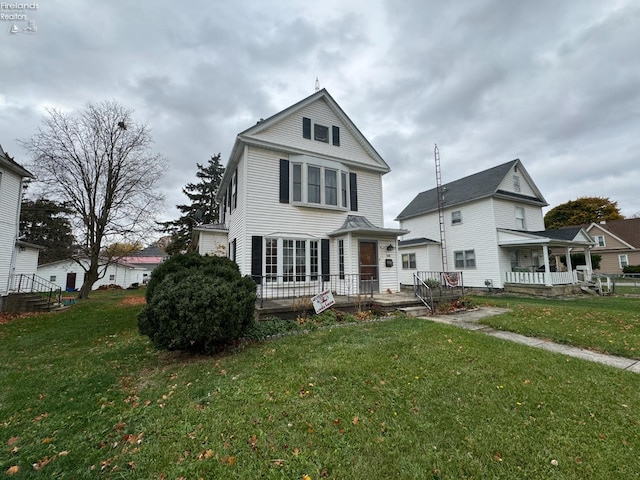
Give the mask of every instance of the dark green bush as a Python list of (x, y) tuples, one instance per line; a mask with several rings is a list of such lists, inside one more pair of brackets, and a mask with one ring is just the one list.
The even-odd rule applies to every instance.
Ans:
[(149, 336), (153, 344), (158, 348), (173, 350), (184, 350), (205, 353), (213, 353), (233, 341), (241, 337), (253, 322), (256, 294), (255, 284), (248, 276), (242, 277), (235, 263), (226, 258), (201, 256), (193, 254), (175, 256), (160, 266), (153, 273), (147, 289), (147, 304), (138, 317), (138, 326), (140, 333)]
[(640, 273), (640, 265), (628, 265), (624, 267), (623, 268), (623, 273), (628, 274), (636, 273)]

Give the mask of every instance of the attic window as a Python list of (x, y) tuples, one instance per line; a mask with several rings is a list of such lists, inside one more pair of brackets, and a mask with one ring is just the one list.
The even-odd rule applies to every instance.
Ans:
[(314, 124), (314, 140), (319, 141), (327, 143), (329, 142), (329, 133), (328, 135), (329, 130), (328, 127), (322, 125)]
[(514, 192), (519, 192), (521, 191), (520, 184), (520, 177), (516, 175), (514, 175), (513, 178), (513, 186)]

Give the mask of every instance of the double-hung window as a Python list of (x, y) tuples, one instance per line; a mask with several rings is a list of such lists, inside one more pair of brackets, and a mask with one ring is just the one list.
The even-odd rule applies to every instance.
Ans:
[(453, 211), (451, 214), (451, 224), (454, 225), (460, 224), (462, 223), (462, 219), (461, 212), (460, 210), (456, 211)]
[(308, 191), (307, 189), (308, 196), (307, 198), (309, 203), (321, 203), (321, 168), (314, 166), (308, 166)]
[(455, 269), (471, 269), (476, 267), (475, 252), (474, 250), (465, 250), (463, 251), (455, 251), (454, 255)]
[(333, 205), (337, 206), (338, 202), (337, 193), (338, 189), (337, 170), (325, 169), (325, 203), (328, 205)]
[(416, 254), (414, 253), (409, 253), (407, 254), (402, 254), (402, 268), (405, 269), (416, 269)]
[(525, 212), (524, 208), (520, 207), (516, 207), (515, 210), (516, 228), (524, 230), (526, 228), (525, 219)]
[(514, 175), (513, 178), (513, 190), (518, 193), (521, 192), (520, 182), (520, 178), (518, 175)]
[(606, 247), (605, 238), (603, 235), (598, 235), (594, 237), (594, 238), (598, 247)]
[(620, 254), (619, 257), (619, 264), (621, 269), (623, 269), (627, 266), (629, 265), (628, 260), (628, 255), (626, 254)]
[(293, 164), (292, 168), (293, 170), (293, 202), (302, 202), (302, 164)]

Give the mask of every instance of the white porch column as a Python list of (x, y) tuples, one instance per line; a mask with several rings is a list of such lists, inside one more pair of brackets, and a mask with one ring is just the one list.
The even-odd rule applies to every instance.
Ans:
[(573, 268), (571, 260), (570, 252), (570, 248), (566, 246), (565, 250), (565, 254), (567, 267), (567, 271), (570, 273), (572, 272)]
[(584, 249), (585, 261), (587, 268), (587, 273), (590, 279), (593, 272), (591, 257), (590, 253), (591, 249), (590, 247), (585, 247)]
[(547, 245), (543, 245), (543, 253), (545, 268), (545, 285), (548, 286), (552, 286), (552, 284), (549, 259), (549, 250)]

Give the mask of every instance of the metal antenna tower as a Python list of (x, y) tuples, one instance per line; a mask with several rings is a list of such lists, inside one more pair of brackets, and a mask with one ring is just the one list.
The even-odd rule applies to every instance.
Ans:
[(436, 173), (437, 189), (437, 201), (439, 217), (439, 224), (442, 260), (442, 267), (444, 272), (448, 271), (445, 229), (444, 206), (445, 201), (444, 196), (445, 190), (442, 185), (440, 159), (439, 150), (436, 143), (435, 145), (434, 152)]

